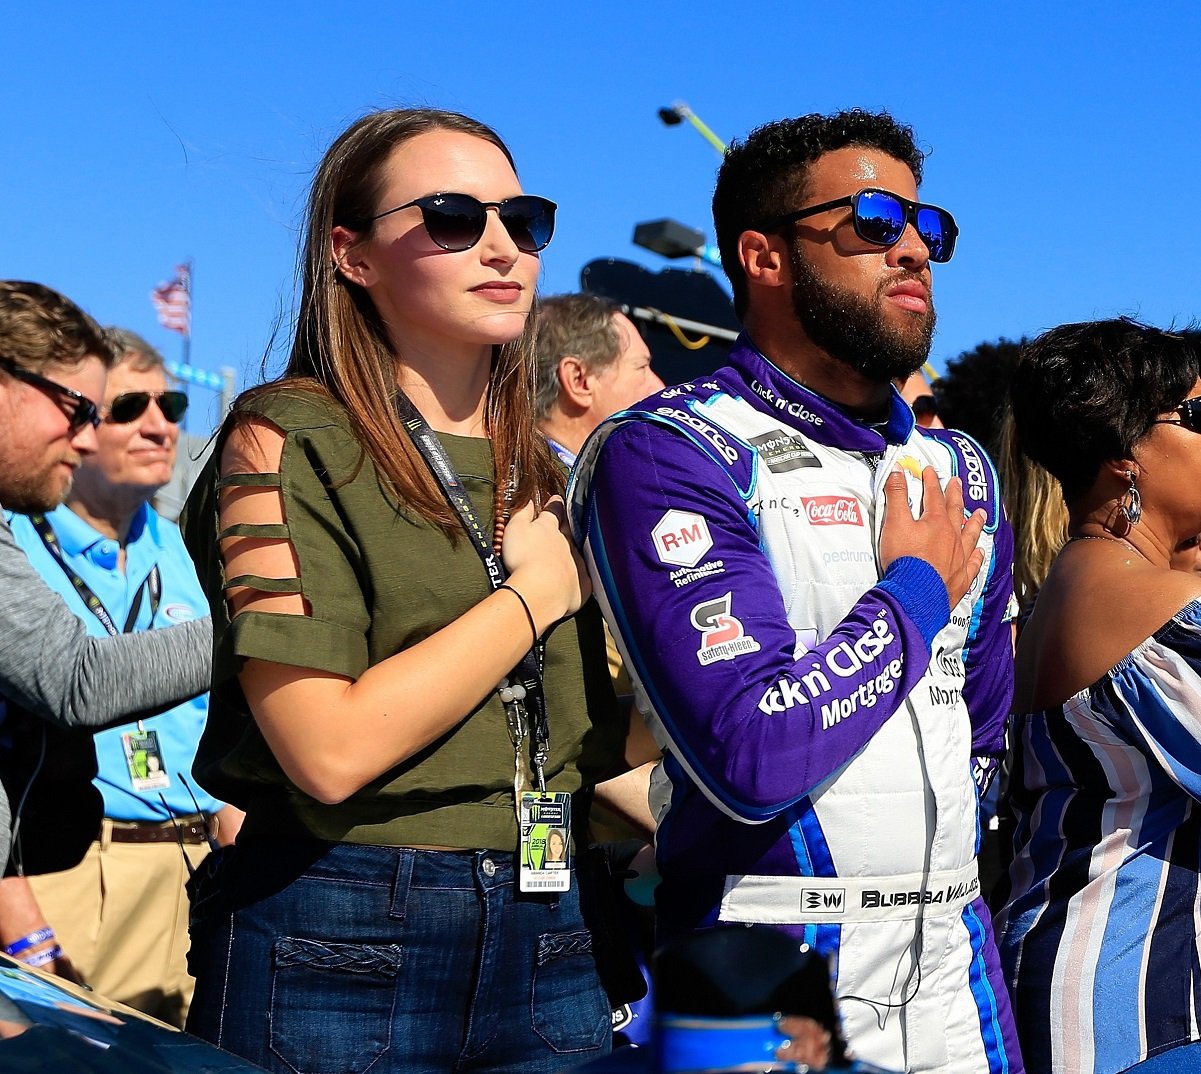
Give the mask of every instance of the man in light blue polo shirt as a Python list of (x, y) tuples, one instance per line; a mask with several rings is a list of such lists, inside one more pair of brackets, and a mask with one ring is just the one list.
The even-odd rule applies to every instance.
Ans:
[[(231, 841), (241, 817), (194, 783), (190, 768), (208, 710), (205, 694), (159, 715), (102, 732), (94, 738), (99, 775), (94, 783), (105, 801), (101, 830), (78, 867), (27, 877), (32, 892), (75, 970), (100, 993), (181, 1026), (193, 985), (186, 972), (187, 902), (183, 886), (189, 873), (208, 851), (212, 839)], [(168, 390), (161, 355), (132, 332), (109, 330), (117, 364), (110, 370), (97, 435), (100, 450), (81, 465), (65, 504), (44, 515), (13, 515), (13, 535), (45, 580), (60, 593), (94, 635), (154, 630), (207, 615), (208, 605), (176, 526), (155, 513), (149, 501), (171, 475), (186, 395)], [(162, 670), (146, 667), (146, 676)]]

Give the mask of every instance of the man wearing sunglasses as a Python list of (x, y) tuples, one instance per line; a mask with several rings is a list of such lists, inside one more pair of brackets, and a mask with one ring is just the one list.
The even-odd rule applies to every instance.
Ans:
[[(242, 815), (192, 783), (191, 769), (209, 706), (205, 693), (152, 718), (104, 730), (94, 737), (98, 789), (104, 798), (104, 818), (82, 862), (70, 869), (29, 877), (32, 894), (81, 975), (102, 994), (181, 1027), (194, 984), (186, 971), (188, 904), (184, 886), (190, 872), (208, 852), (210, 835), (231, 843)], [(163, 358), (150, 344), (130, 330), (106, 330), (117, 361), (109, 370), (96, 435), (99, 450), (83, 459), (64, 503), (51, 512), (12, 516), (13, 535), (36, 568), (96, 636), (158, 629), (204, 617), (208, 605), (177, 527), (154, 511), (150, 501), (172, 476), (187, 395), (168, 388)], [(60, 770), (46, 775), (41, 791), (52, 794), (55, 783), (78, 777)]]
[(1010, 642), (1004, 616), (1011, 586), (1012, 539), (998, 504), (995, 472), (980, 447), (960, 433), (922, 430), (892, 383), (919, 369), (929, 353), (934, 325), (932, 265), (950, 259), (959, 232), (950, 212), (917, 200), (923, 160), (910, 131), (887, 115), (856, 111), (770, 123), (731, 148), (720, 170), (713, 202), (717, 238), (744, 330), (725, 367), (710, 378), (668, 389), (600, 427), (581, 452), (569, 496), (595, 585), (665, 759), (651, 790), (658, 819), (658, 938), (724, 923), (772, 923), (830, 959), (849, 1045), (863, 1060), (906, 1071), (1018, 1072), (1022, 1063), (977, 872), (978, 795), (995, 769), (1012, 689)]
[[(78, 976), (31, 894), (25, 875), (67, 868), (77, 863), (100, 827), (101, 799), (89, 782), (96, 772), (91, 736), (67, 729), (91, 728), (121, 719), (143, 718), (208, 688), (211, 662), (211, 622), (207, 617), (138, 634), (90, 635), (87, 623), (48, 587), (11, 535), (13, 512), (51, 512), (67, 494), (84, 460), (98, 452), (99, 406), (112, 356), (110, 344), (93, 319), (60, 294), (34, 282), (0, 281), (0, 779), (0, 862), (9, 862), (8, 875), (0, 884), (0, 947), (20, 960), (66, 976)], [(77, 772), (67, 784), (56, 778), (46, 794), (40, 791), (45, 773)], [(9, 802), (20, 812), (11, 823), (13, 858), (9, 861)]]

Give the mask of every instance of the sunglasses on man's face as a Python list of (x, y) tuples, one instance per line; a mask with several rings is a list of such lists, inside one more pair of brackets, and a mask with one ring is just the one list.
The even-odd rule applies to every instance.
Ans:
[(554, 231), (556, 204), (544, 198), (531, 195), (520, 195), (497, 202), (483, 202), (471, 195), (459, 193), (440, 193), (419, 198), (370, 217), (373, 221), (414, 206), (421, 210), (424, 226), (432, 241), (442, 249), (453, 252), (462, 252), (475, 246), (483, 236), (487, 222), (487, 210), (495, 209), (502, 224), (518, 249), (528, 253), (540, 252), (549, 244)]
[(1185, 400), (1173, 409), (1179, 415), (1179, 419), (1159, 419), (1153, 424), (1168, 424), (1181, 426), (1195, 433), (1201, 433), (1201, 396), (1197, 396)]
[(135, 391), (118, 394), (109, 406), (106, 420), (118, 424), (127, 424), (140, 418), (146, 410), (151, 400), (155, 401), (166, 420), (172, 423), (179, 423), (188, 408), (188, 397), (182, 391), (169, 391), (155, 392)]
[(890, 248), (900, 240), (908, 224), (912, 223), (928, 249), (930, 260), (937, 263), (947, 263), (953, 254), (959, 230), (951, 214), (938, 206), (913, 202), (889, 191), (868, 187), (852, 195), (782, 215), (769, 223), (764, 230), (774, 231), (786, 224), (845, 206), (851, 206), (854, 231), (862, 241)]
[(100, 419), (97, 404), (80, 392), (25, 369), (8, 359), (0, 358), (0, 367), (13, 377), (39, 389), (51, 396), (67, 418), (70, 432), (75, 433), (90, 424), (93, 428), (100, 426)]

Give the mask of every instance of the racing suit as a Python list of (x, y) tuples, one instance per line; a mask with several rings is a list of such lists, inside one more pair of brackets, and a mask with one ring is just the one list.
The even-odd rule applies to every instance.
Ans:
[[(917, 429), (908, 406), (893, 391), (887, 423), (867, 426), (783, 374), (742, 336), (726, 366), (706, 381), (669, 388), (601, 425), (583, 449), (569, 489), (572, 519), (600, 601), (635, 683), (636, 699), (665, 754), (652, 789), (661, 884), (656, 895), (660, 937), (724, 922), (764, 922), (778, 926), (828, 955), (850, 1045), (862, 1060), (904, 1070), (1021, 1071), (1021, 1058), (974, 862), (979, 846), (978, 796), (997, 767), (1012, 690), (1012, 657), (1006, 608), (1011, 593), (1012, 536), (1000, 506), (995, 471), (979, 445), (961, 433)], [(904, 556), (880, 572), (878, 544), (884, 517), (884, 480), (896, 467), (905, 472), (910, 508), (918, 512), (925, 466), (963, 478), (966, 506), (987, 510), (983, 568), (964, 599), (950, 609), (944, 582), (926, 561)]]

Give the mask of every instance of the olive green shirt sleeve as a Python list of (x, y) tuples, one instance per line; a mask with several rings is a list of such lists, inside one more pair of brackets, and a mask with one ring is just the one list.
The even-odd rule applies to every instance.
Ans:
[[(285, 435), (278, 479), (284, 518), (282, 527), (261, 527), (263, 536), (283, 537), (292, 547), (299, 567), (297, 579), (225, 578), (225, 585), (242, 584), (265, 591), (299, 592), (305, 600), (306, 615), (241, 611), (228, 623), (228, 652), (238, 661), (248, 658), (313, 669), (356, 679), (369, 667), (367, 635), (371, 620), (364, 596), (368, 586), (357, 542), (346, 527), (339, 501), (341, 490), (365, 463), (360, 449), (340, 413), (323, 400), (290, 393), (264, 397), (255, 409), (259, 416), (278, 426)], [(242, 481), (237, 475), (227, 475), (223, 486), (275, 484), (273, 480)], [(238, 526), (216, 536), (253, 536), (260, 527)]]

